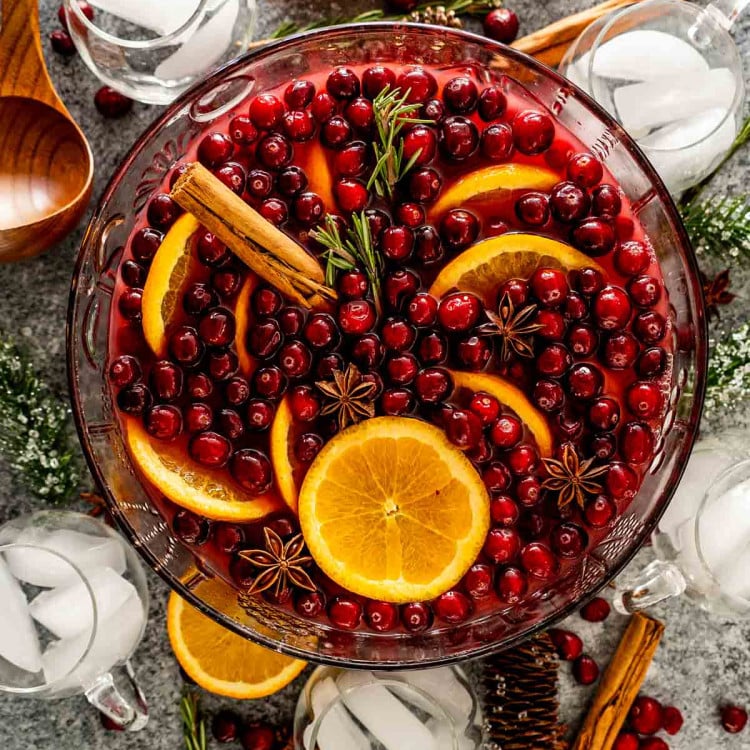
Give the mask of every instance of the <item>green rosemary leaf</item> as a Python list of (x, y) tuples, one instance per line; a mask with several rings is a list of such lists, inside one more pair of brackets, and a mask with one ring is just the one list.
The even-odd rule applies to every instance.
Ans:
[(54, 504), (58, 504), (70, 499), (78, 486), (80, 478), (78, 447), (72, 439), (70, 427), (70, 411), (67, 402), (52, 392), (39, 378), (30, 359), (10, 340), (0, 336), (0, 452), (16, 476), (36, 495)]
[(183, 734), (186, 750), (207, 750), (207, 739), (205, 721), (200, 713), (199, 706), (199, 701), (196, 693), (187, 689), (181, 698), (180, 709), (183, 725)]
[(723, 259), (730, 258), (735, 259), (739, 258), (750, 259), (750, 195), (741, 195), (733, 198), (721, 196), (715, 196), (704, 201), (695, 201), (681, 208), (683, 221), (697, 254)]

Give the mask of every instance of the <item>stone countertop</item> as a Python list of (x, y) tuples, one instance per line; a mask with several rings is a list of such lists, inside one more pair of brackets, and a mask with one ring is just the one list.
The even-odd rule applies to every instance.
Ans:
[[(750, 624), (712, 619), (680, 599), (656, 608), (654, 613), (667, 623), (666, 635), (647, 678), (645, 691), (684, 710), (686, 721), (683, 731), (669, 743), (676, 750), (705, 750), (750, 748), (750, 730), (739, 736), (726, 735), (719, 727), (716, 708), (723, 700), (750, 703)], [(173, 750), (183, 746), (178, 705), (182, 682), (167, 640), (164, 623), (167, 586), (150, 573), (151, 611), (145, 637), (132, 662), (149, 702), (152, 719), (145, 731), (131, 735), (106, 732), (82, 697), (50, 703), (0, 697), (0, 749), (5, 750), (124, 750), (128, 749)], [(24, 263), (0, 266), (0, 318), (3, 330), (14, 335), (32, 353), (45, 378), (62, 392), (66, 389), (64, 329), (72, 269), (85, 224), (46, 255)], [(138, 103), (124, 120), (110, 121), (100, 118), (93, 105), (93, 96), (99, 84), (77, 56), (68, 61), (50, 52), (47, 35), (56, 25), (57, 0), (41, 0), (41, 25), (51, 76), (63, 99), (89, 138), (96, 159), (95, 199), (99, 196), (118, 162), (159, 110)], [(302, 22), (344, 11), (350, 13), (379, 5), (373, 0), (350, 0), (346, 4), (319, 0), (260, 0), (260, 33), (271, 31), (286, 15)], [(511, 4), (521, 18), (523, 34), (593, 4), (587, 0), (513, 0)], [(585, 623), (576, 614), (565, 624), (583, 637), (588, 651), (602, 664), (607, 664), (626, 620), (614, 614), (604, 626)], [(263, 717), (280, 723), (290, 720), (303, 676), (281, 693), (264, 701), (247, 702), (236, 707), (245, 717)], [(14, 484), (0, 462), (0, 521), (40, 507), (40, 503)], [(567, 665), (561, 667), (563, 717), (573, 726), (581, 719), (592, 691), (573, 684)], [(736, 192), (750, 179), (750, 148), (737, 155), (715, 182), (716, 189)], [(733, 274), (740, 297), (723, 317), (725, 326), (746, 318), (750, 273)], [(746, 20), (736, 32), (746, 67), (746, 80), (750, 80), (750, 21)], [(749, 413), (740, 411), (705, 425), (705, 429), (717, 429), (730, 422), (746, 426)], [(206, 695), (204, 703), (207, 710), (233, 703)], [(645, 564), (652, 556), (648, 549), (641, 552), (633, 566)]]

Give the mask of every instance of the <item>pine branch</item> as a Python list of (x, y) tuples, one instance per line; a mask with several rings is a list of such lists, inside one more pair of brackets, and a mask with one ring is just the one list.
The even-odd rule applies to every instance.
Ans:
[(310, 235), (325, 248), (324, 257), (326, 261), (326, 285), (333, 287), (339, 270), (351, 270), (360, 267), (368, 277), (372, 291), (375, 305), (378, 316), (382, 311), (382, 301), (381, 280), (384, 269), (382, 256), (374, 247), (369, 223), (364, 212), (352, 215), (352, 227), (346, 230), (346, 238), (342, 237), (334, 217), (328, 214), (325, 221), (325, 228), (313, 230)]
[(207, 738), (205, 721), (200, 713), (199, 706), (199, 700), (196, 693), (188, 689), (181, 698), (180, 707), (180, 712), (182, 717), (184, 741), (187, 750), (207, 750)]
[(742, 257), (750, 260), (750, 195), (742, 195), (732, 198), (715, 196), (704, 201), (691, 203), (681, 209), (684, 223), (689, 236), (697, 254), (725, 260), (729, 258), (735, 259)]
[(55, 504), (69, 500), (79, 483), (78, 451), (70, 436), (70, 410), (67, 403), (54, 394), (39, 378), (30, 359), (21, 352), (17, 346), (7, 339), (0, 338), (0, 451), (14, 473), (37, 495)]
[(721, 339), (710, 342), (710, 354), (707, 375), (707, 389), (704, 409), (706, 415), (714, 416), (727, 413), (750, 396), (750, 323), (744, 323), (736, 330), (726, 334)]

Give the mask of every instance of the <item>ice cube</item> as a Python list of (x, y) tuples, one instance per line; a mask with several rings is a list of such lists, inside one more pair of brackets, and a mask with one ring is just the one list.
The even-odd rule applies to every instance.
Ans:
[(639, 131), (677, 122), (714, 108), (729, 110), (735, 96), (736, 82), (732, 71), (727, 68), (718, 68), (687, 76), (683, 73), (619, 87), (614, 93), (615, 115), (627, 131)]
[[(696, 73), (702, 73), (709, 70), (708, 63), (702, 54), (687, 41), (671, 34), (656, 30), (642, 29), (623, 33), (602, 44), (596, 51), (593, 69), (594, 74), (599, 77), (618, 80), (641, 81), (648, 81), (667, 76), (690, 78)], [(588, 65), (588, 58), (582, 65)], [(578, 59), (583, 62), (585, 55)]]
[[(90, 629), (74, 637), (62, 639), (51, 644), (45, 651), (42, 657), (45, 677), (49, 684), (65, 678), (63, 682), (55, 687), (57, 691), (75, 686), (87, 687), (100, 675), (126, 659), (131, 655), (138, 643), (145, 621), (145, 615), (142, 602), (134, 589), (124, 602), (104, 620), (98, 622), (95, 638), (90, 647), (91, 633)], [(84, 655), (83, 661), (76, 667)]]
[[(29, 609), (32, 617), (59, 638), (71, 638), (92, 629), (94, 611), (89, 590), (80, 579), (77, 583), (42, 592), (31, 602)], [(135, 587), (110, 568), (90, 572), (86, 578), (95, 600), (97, 621), (102, 622), (109, 618), (131, 595), (136, 594)]]
[[(314, 717), (318, 717), (327, 709), (329, 705), (333, 704), (320, 722), (316, 745), (319, 750), (370, 750), (371, 745), (362, 730), (358, 727), (344, 707), (339, 701), (340, 695), (335, 683), (331, 677), (327, 677), (314, 684), (311, 695), (311, 701)], [(307, 750), (313, 750), (311, 743), (312, 725), (307, 728), (303, 740)]]
[(13, 577), (4, 560), (0, 557), (0, 626), (0, 656), (20, 668), (32, 673), (39, 672), (42, 668), (42, 656), (37, 631), (30, 615), (27, 599), (17, 580)]
[[(52, 588), (79, 580), (79, 576), (66, 560), (82, 570), (96, 569), (108, 567), (120, 575), (126, 571), (126, 558), (122, 540), (118, 537), (90, 535), (67, 529), (62, 529), (51, 532), (35, 527), (28, 527), (13, 540), (12, 544), (33, 546), (6, 551), (6, 558), (9, 567), (16, 578), (34, 585), (47, 588)], [(44, 550), (58, 553), (63, 559)]]
[(750, 568), (750, 535), (748, 535), (744, 549), (738, 550), (736, 555), (727, 558), (719, 570), (713, 571), (723, 594), (736, 600), (734, 604), (746, 613), (750, 606), (750, 577), (747, 572)]
[(337, 679), (337, 685), (341, 693), (345, 705), (360, 723), (388, 750), (437, 750), (434, 738), (422, 721), (413, 713), (388, 689), (374, 680), (374, 675), (370, 672), (343, 671)]
[[(464, 734), (455, 735), (450, 725), (444, 720), (440, 720), (433, 718), (426, 721), (426, 726), (431, 733), (435, 738), (437, 750), (475, 750), (476, 744), (468, 737)], [(454, 738), (456, 742), (454, 745)]]
[(179, 80), (197, 75), (208, 70), (222, 58), (231, 44), (233, 29), (239, 10), (239, 0), (227, 0), (226, 4), (222, 7), (174, 53), (159, 64), (155, 71), (155, 77), (164, 80)]
[(143, 0), (91, 0), (91, 4), (100, 10), (111, 14), (142, 28), (148, 29), (162, 36), (173, 33), (186, 24), (200, 5), (200, 0)]

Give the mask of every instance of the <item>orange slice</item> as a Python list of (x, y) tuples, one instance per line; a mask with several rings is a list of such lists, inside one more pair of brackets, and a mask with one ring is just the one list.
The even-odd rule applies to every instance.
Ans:
[(484, 373), (477, 373), (458, 371), (450, 371), (456, 388), (460, 389), (464, 388), (473, 392), (485, 392), (491, 395), (514, 412), (529, 429), (534, 437), (540, 452), (544, 456), (551, 456), (553, 452), (553, 438), (547, 422), (542, 413), (531, 403), (522, 390), (501, 377)]
[(559, 182), (559, 177), (552, 171), (524, 164), (503, 164), (474, 171), (459, 179), (443, 192), (430, 210), (431, 216), (438, 216), (453, 208), (462, 206), (473, 201), (499, 200), (503, 193), (516, 190), (549, 190)]
[(186, 213), (175, 222), (164, 238), (152, 262), (144, 288), (142, 298), (142, 320), (144, 336), (151, 350), (159, 357), (163, 357), (167, 350), (167, 338), (166, 331), (180, 303), (184, 283), (192, 274), (194, 265), (198, 261), (192, 250), (191, 238), (201, 225), (194, 216)]
[(254, 273), (249, 272), (238, 295), (235, 307), (235, 316), (236, 324), (235, 343), (240, 370), (247, 378), (253, 373), (258, 364), (247, 348), (247, 335), (251, 322), (251, 311), (250, 304), (252, 295), (258, 284), (258, 278)]
[(127, 442), (132, 458), (145, 477), (162, 494), (175, 504), (212, 519), (239, 522), (252, 521), (284, 508), (276, 493), (271, 492), (260, 496), (250, 495), (232, 481), (227, 473), (209, 469), (193, 462), (185, 453), (184, 448), (168, 443), (154, 443), (138, 420), (130, 419), (127, 423)]
[(542, 267), (553, 267), (567, 270), (585, 267), (601, 268), (591, 258), (569, 245), (543, 236), (525, 233), (508, 233), (480, 242), (464, 251), (442, 269), (429, 290), (431, 294), (439, 298), (454, 288), (474, 293), (481, 297), (487, 306), (496, 304), (496, 291), (501, 284), (511, 278), (529, 278), (536, 269)]
[(334, 181), (328, 161), (327, 155), (322, 147), (314, 147), (310, 150), (306, 168), (306, 173), (308, 177), (309, 185), (309, 190), (313, 191), (321, 197), (325, 205), (327, 213), (335, 213), (337, 209), (337, 205), (332, 190), (332, 186)]
[(396, 603), (432, 599), (454, 586), (474, 562), (481, 549), (489, 527), (489, 497), (481, 478), (463, 453), (450, 444), (443, 432), (433, 425), (410, 418), (377, 417), (348, 428), (327, 443), (308, 470), (299, 495), (299, 520), (309, 551), (322, 570), (337, 583), (356, 594)]
[(298, 506), (299, 489), (304, 475), (304, 467), (295, 460), (293, 450), (295, 440), (302, 432), (300, 425), (294, 421), (287, 396), (279, 403), (270, 432), (270, 456), (274, 471), (277, 488), (284, 502), (296, 513)]
[(169, 599), (167, 611), (167, 629), (172, 649), (180, 665), (195, 682), (207, 691), (223, 696), (238, 699), (255, 699), (267, 696), (279, 691), (295, 679), (306, 667), (305, 661), (295, 659), (265, 648), (225, 628), (189, 604), (173, 591)]

